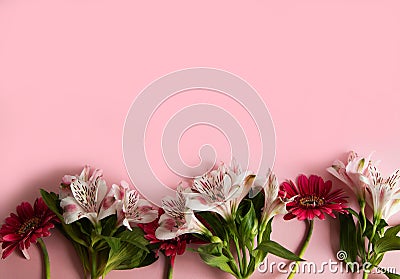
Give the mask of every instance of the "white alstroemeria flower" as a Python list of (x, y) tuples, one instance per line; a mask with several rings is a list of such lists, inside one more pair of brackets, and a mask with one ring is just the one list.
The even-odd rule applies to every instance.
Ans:
[(234, 217), (241, 200), (248, 194), (255, 176), (250, 174), (250, 172), (243, 172), (238, 164), (233, 160), (231, 167), (227, 167), (222, 163), (219, 168), (194, 179), (192, 189), (192, 193), (186, 193), (187, 201), (186, 205), (193, 210), (198, 211), (212, 211), (217, 213), (227, 220)]
[(400, 177), (400, 170), (397, 170), (391, 175), (388, 178), (384, 179), (379, 171), (374, 165), (369, 165), (369, 176), (362, 176), (361, 178), (363, 182), (367, 184), (367, 202), (372, 209), (374, 213), (374, 217), (378, 219), (382, 218), (387, 221), (393, 214), (397, 213), (400, 209), (400, 187), (399, 183)]
[(105, 200), (103, 207), (110, 207), (113, 203), (116, 209), (117, 215), (117, 225), (119, 226), (123, 225), (132, 231), (132, 226), (141, 223), (149, 223), (155, 220), (158, 216), (158, 210), (154, 209), (150, 203), (144, 199), (140, 199), (138, 192), (135, 190), (130, 188), (128, 183), (122, 180), (120, 185), (113, 184), (111, 189)]
[(256, 195), (261, 191), (265, 192), (264, 193), (264, 205), (262, 211), (262, 219), (261, 217), (262, 222), (266, 224), (271, 218), (277, 215), (282, 214), (287, 214), (286, 205), (290, 200), (286, 200), (282, 199), (279, 195), (279, 185), (276, 177), (274, 173), (269, 169), (266, 177), (261, 177), (257, 176), (253, 183), (251, 192), (250, 197), (254, 197)]
[(184, 195), (184, 191), (181, 185), (179, 185), (176, 192), (176, 197), (174, 198), (167, 196), (162, 201), (162, 207), (165, 213), (160, 216), (159, 222), (159, 226), (156, 230), (155, 234), (158, 239), (163, 240), (172, 239), (183, 234), (192, 233), (196, 233), (210, 236), (212, 235), (209, 231), (197, 218), (192, 210), (186, 207), (186, 199)]
[(90, 172), (90, 166), (86, 165), (83, 169), (80, 175), (64, 175), (62, 179), (61, 185), (60, 187), (59, 198), (62, 199), (68, 196), (72, 196), (72, 193), (70, 187), (71, 184), (73, 180), (79, 179), (84, 181), (88, 181), (90, 177), (89, 178)]
[(352, 150), (349, 155), (347, 165), (340, 161), (339, 160), (335, 161), (331, 167), (327, 168), (327, 171), (339, 179), (347, 185), (354, 192), (357, 197), (358, 201), (365, 201), (365, 195), (366, 185), (361, 179), (361, 177), (368, 177), (368, 166), (371, 164), (370, 159), (371, 155), (366, 158), (360, 157)]
[(80, 176), (71, 176), (71, 182), (69, 186), (70, 187), (71, 195), (64, 196), (61, 200), (60, 205), (64, 211), (63, 215), (65, 223), (68, 224), (72, 223), (82, 218), (87, 218), (95, 225), (102, 219), (115, 213), (115, 208), (110, 208), (106, 209), (102, 207), (102, 202), (107, 193), (107, 188), (106, 183), (102, 178), (102, 170), (96, 169), (89, 178), (90, 169), (87, 165)]

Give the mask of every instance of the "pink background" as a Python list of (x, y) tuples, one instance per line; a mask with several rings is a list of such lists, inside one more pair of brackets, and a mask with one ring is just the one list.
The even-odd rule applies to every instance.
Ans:
[[(170, 1), (163, 3), (152, 1), (76, 1), (71, 0), (13, 1), (2, 0), (0, 4), (0, 87), (1, 173), (0, 218), (4, 218), (23, 200), (33, 201), (41, 187), (55, 191), (63, 174), (78, 172), (85, 163), (104, 169), (109, 184), (129, 179), (123, 161), (121, 141), (124, 119), (135, 96), (152, 81), (169, 72), (189, 67), (215, 67), (237, 74), (249, 82), (261, 95), (269, 109), (275, 124), (277, 143), (275, 171), (280, 179), (293, 178), (299, 173), (317, 173), (331, 179), (324, 169), (336, 158), (344, 159), (348, 150), (355, 149), (363, 155), (375, 150), (374, 158), (382, 160), (381, 167), (385, 174), (400, 166), (399, 130), (400, 50), (400, 5), (398, 1), (274, 1), (253, 1), (246, 4), (238, 4), (231, 1), (199, 1), (195, 4), (184, 1)], [(51, 258), (53, 278), (80, 278), (80, 267), (72, 248), (58, 232), (46, 240)], [(305, 258), (318, 263), (334, 259), (338, 248), (337, 221), (316, 222), (316, 229)], [(41, 278), (40, 254), (34, 246), (30, 251), (33, 260), (27, 261), (15, 253), (0, 263), (0, 278)], [(225, 274), (202, 263), (197, 255), (189, 252), (176, 260), (175, 278), (230, 278)], [(190, 144), (213, 143), (221, 152), (220, 159), (226, 158), (226, 139), (212, 130), (209, 137), (202, 136), (206, 128), (199, 128), (186, 134), (182, 140), (182, 156), (189, 163), (194, 163), (198, 151)], [(275, 224), (273, 237), (291, 249), (296, 249), (304, 230), (304, 225), (296, 221), (284, 222), (279, 217)], [(164, 263), (162, 258), (152, 266), (136, 270), (112, 272), (108, 278), (161, 278)], [(398, 253), (388, 253), (382, 265), (399, 268)], [(346, 274), (326, 274), (320, 275), (301, 275), (296, 278), (352, 278)], [(178, 180), (166, 172), (161, 163), (159, 175), (174, 187)], [(167, 113), (187, 104), (187, 99), (183, 98), (158, 113)], [(256, 273), (252, 278), (285, 278), (285, 275)], [(153, 139), (157, 145), (158, 125), (153, 126)], [(240, 115), (240, 109), (232, 105), (229, 112)], [(399, 224), (399, 213), (390, 223)], [(257, 138), (251, 138), (256, 151)], [(370, 278), (385, 278), (379, 274)]]

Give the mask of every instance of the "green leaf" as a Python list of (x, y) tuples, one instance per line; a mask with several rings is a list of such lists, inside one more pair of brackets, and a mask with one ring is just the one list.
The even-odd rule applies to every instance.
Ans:
[(85, 218), (82, 218), (72, 224), (76, 224), (79, 228), (81, 232), (85, 235), (89, 236), (90, 237), (92, 232), (94, 228), (92, 223), (91, 223), (89, 219)]
[(256, 259), (255, 257), (251, 255), (250, 258), (249, 265), (248, 263), (247, 270), (247, 274), (245, 275), (249, 276), (254, 273), (254, 272), (256, 265)]
[[(76, 223), (70, 224), (65, 224), (61, 209), (59, 206), (60, 201), (57, 194), (52, 192), (48, 192), (43, 189), (40, 189), (41, 196), (46, 204), (49, 208), (49, 209), (53, 211), (60, 220), (61, 222), (61, 228), (59, 225), (59, 228), (64, 235), (71, 240), (84, 246), (89, 248), (89, 242), (87, 238), (83, 236), (79, 227)], [(79, 222), (81, 221), (76, 221)]]
[(361, 213), (362, 212), (358, 213), (352, 209), (351, 208), (347, 208), (345, 209), (355, 217), (360, 220), (361, 218), (360, 219), (361, 214)]
[(265, 199), (264, 192), (262, 189), (256, 196), (249, 200), (251, 200), (252, 201), (256, 215), (257, 219), (259, 222), (260, 224), (261, 220), (262, 210), (264, 206), (264, 201)]
[(397, 235), (400, 231), (400, 225), (396, 225), (396, 226), (389, 228), (386, 230), (384, 236), (397, 236)]
[(303, 259), (302, 259), (295, 254), (279, 244), (279, 243), (269, 240), (264, 241), (263, 239), (263, 241), (257, 248), (257, 250), (260, 250), (266, 253), (270, 253), (282, 258), (287, 259), (293, 261), (303, 261)]
[(222, 253), (222, 244), (218, 244), (212, 243), (213, 244), (206, 245), (198, 248), (197, 251), (202, 259), (207, 265), (218, 268), (225, 272), (235, 275), (235, 271), (231, 269), (232, 262), (235, 266), (234, 260), (229, 258)]
[(365, 263), (366, 259), (365, 244), (365, 237), (362, 237), (361, 227), (359, 226), (362, 224), (358, 223), (357, 226), (356, 231), (357, 229), (356, 238), (356, 243), (358, 254), (364, 261)]
[(118, 251), (121, 247), (121, 240), (118, 238), (114, 237), (102, 236), (101, 238), (105, 240), (108, 244), (111, 250), (114, 251)]
[(111, 233), (113, 233), (117, 225), (117, 215), (115, 214), (113, 214), (101, 220), (102, 234), (102, 235), (111, 236), (112, 236)]
[(383, 273), (390, 279), (400, 279), (400, 275), (395, 273), (385, 272)]
[(339, 214), (340, 228), (340, 250), (347, 252), (347, 257), (343, 260), (346, 262), (356, 262), (358, 248), (357, 247), (357, 232), (353, 218), (351, 214)]
[[(201, 222), (205, 224), (208, 229), (215, 235), (224, 240), (229, 240), (228, 238), (228, 234), (226, 229), (227, 227), (226, 221), (217, 214), (213, 212), (204, 211), (204, 212), (195, 213), (197, 217), (198, 216)], [(206, 240), (208, 239), (203, 239)]]
[(377, 267), (378, 270), (384, 274), (390, 279), (400, 279), (400, 275), (395, 273), (393, 273), (385, 269), (386, 268)]
[(364, 237), (365, 235), (374, 245), (379, 238), (378, 232), (380, 231), (388, 225), (384, 219), (381, 219), (380, 222), (377, 227), (376, 230), (373, 241), (371, 240), (373, 228), (373, 224), (368, 220), (367, 219), (366, 229), (364, 233)]
[(270, 238), (272, 231), (272, 224), (274, 217), (272, 217), (267, 223), (265, 228), (263, 232), (261, 233), (263, 234), (262, 237), (263, 240), (270, 240)]
[(130, 243), (130, 244), (135, 246), (147, 252), (149, 252), (148, 248), (146, 246), (150, 243), (144, 238), (144, 234), (143, 232), (140, 228), (136, 227), (132, 228), (132, 231), (128, 230), (126, 230), (120, 233), (117, 237), (119, 237), (121, 241)]
[(378, 240), (377, 239), (374, 249), (375, 253), (378, 254), (388, 252), (386, 251), (400, 250), (400, 237), (394, 236), (385, 236)]
[(40, 189), (41, 197), (42, 195), (43, 200), (49, 209), (55, 213), (57, 217), (61, 220), (63, 220), (61, 209), (59, 206), (59, 200), (58, 195), (53, 192), (50, 192), (50, 193), (43, 189)]
[(146, 255), (146, 256), (137, 267), (136, 265), (136, 268), (142, 267), (150, 265), (156, 261), (158, 260), (158, 256), (155, 256), (157, 255), (153, 252), (151, 252)]
[(143, 259), (145, 259), (147, 253), (143, 250), (136, 247), (126, 242), (123, 244), (121, 244), (120, 249), (116, 250), (111, 249), (110, 251), (108, 260), (103, 274), (104, 276), (108, 273), (113, 270), (119, 270), (132, 269), (139, 266)]
[(90, 273), (90, 264), (88, 260), (89, 258), (88, 250), (86, 246), (81, 245), (76, 242), (72, 241), (72, 244), (81, 261), (84, 270)]
[(248, 209), (244, 216), (237, 215), (237, 222), (239, 223), (238, 230), (239, 235), (238, 236), (241, 242), (241, 243), (245, 244), (251, 251), (253, 249), (252, 244), (255, 237), (258, 231), (258, 222), (252, 202), (249, 200), (247, 200), (243, 202), (248, 204)]

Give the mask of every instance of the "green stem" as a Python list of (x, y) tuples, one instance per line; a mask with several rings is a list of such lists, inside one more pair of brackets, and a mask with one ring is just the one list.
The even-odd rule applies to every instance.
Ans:
[(363, 275), (362, 279), (367, 279), (369, 275), (369, 272), (363, 271)]
[(242, 275), (246, 275), (247, 273), (247, 257), (246, 248), (244, 244), (242, 244), (242, 258), (243, 262), (242, 267), (243, 265), (243, 271)]
[[(302, 258), (308, 246), (312, 235), (314, 223), (314, 220), (309, 220), (308, 228), (306, 233), (306, 237), (303, 243), (298, 256), (301, 258)], [(288, 279), (290, 279), (294, 277), (297, 272), (298, 268), (299, 262), (296, 262), (296, 264), (289, 274)]]
[(371, 238), (368, 244), (368, 249), (367, 253), (368, 252), (367, 256), (368, 260), (370, 260), (369, 255), (372, 248), (373, 239), (374, 239), (376, 233), (377, 227), (378, 226), (380, 222), (380, 218), (374, 218), (374, 223), (371, 235)]
[(243, 269), (241, 255), (241, 250), (239, 246), (238, 240), (236, 236), (234, 236), (234, 241), (237, 255), (239, 266), (239, 271), (241, 276), (243, 273)]
[(43, 256), (44, 265), (45, 269), (45, 277), (46, 279), (50, 279), (50, 265), (48, 252), (46, 246), (44, 242), (40, 237), (37, 241), (42, 252)]
[(91, 265), (91, 279), (97, 279), (97, 258), (96, 251), (94, 251), (91, 247), (90, 249)]
[(363, 222), (362, 231), (362, 233), (363, 235), (366, 229), (366, 219), (365, 210), (366, 202), (363, 200), (361, 200), (359, 201), (361, 214)]
[(173, 277), (173, 273), (172, 258), (170, 257), (166, 257), (167, 267), (167, 279), (172, 279)]

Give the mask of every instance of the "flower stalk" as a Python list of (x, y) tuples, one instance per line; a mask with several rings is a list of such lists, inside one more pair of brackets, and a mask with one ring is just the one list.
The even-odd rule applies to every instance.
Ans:
[[(308, 246), (313, 232), (314, 222), (314, 220), (313, 219), (306, 222), (307, 224), (307, 231), (306, 236), (298, 255), (301, 259), (303, 257)], [(299, 262), (296, 262), (295, 266), (291, 271), (288, 277), (288, 279), (290, 279), (294, 277), (298, 270)]]
[(95, 251), (92, 249), (90, 249), (91, 266), (91, 271), (90, 269), (91, 275), (91, 279), (97, 279), (97, 262), (96, 251)]
[(166, 257), (167, 268), (166, 275), (167, 275), (166, 278), (168, 279), (172, 279), (173, 277), (173, 266), (172, 261), (173, 261), (172, 257), (168, 256), (170, 257)]
[(48, 252), (45, 244), (41, 237), (37, 241), (41, 250), (43, 258), (44, 268), (45, 277), (46, 279), (50, 279), (50, 265)]

